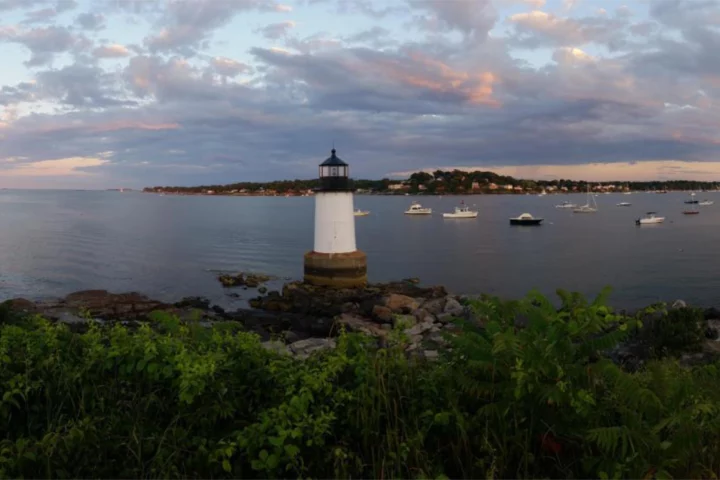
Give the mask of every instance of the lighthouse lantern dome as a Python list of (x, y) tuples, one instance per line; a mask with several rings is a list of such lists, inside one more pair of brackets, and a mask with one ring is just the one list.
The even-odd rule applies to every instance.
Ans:
[(331, 156), (319, 165), (319, 174), (321, 187), (320, 190), (325, 191), (347, 191), (351, 190), (349, 179), (349, 165), (336, 155), (336, 151), (333, 147), (331, 151)]

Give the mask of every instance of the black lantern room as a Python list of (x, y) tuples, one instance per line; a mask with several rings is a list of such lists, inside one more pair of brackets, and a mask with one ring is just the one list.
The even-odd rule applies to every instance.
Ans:
[(336, 151), (333, 147), (331, 151), (331, 156), (319, 165), (320, 188), (317, 190), (324, 191), (353, 191), (349, 179), (349, 165), (336, 156)]

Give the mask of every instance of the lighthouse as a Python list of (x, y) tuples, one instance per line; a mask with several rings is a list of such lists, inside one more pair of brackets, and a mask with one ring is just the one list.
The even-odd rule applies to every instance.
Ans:
[(367, 255), (356, 247), (353, 195), (354, 190), (349, 179), (349, 165), (339, 158), (333, 147), (330, 157), (319, 165), (320, 186), (315, 190), (314, 248), (304, 256), (304, 282), (314, 285), (342, 288), (363, 286), (367, 284)]

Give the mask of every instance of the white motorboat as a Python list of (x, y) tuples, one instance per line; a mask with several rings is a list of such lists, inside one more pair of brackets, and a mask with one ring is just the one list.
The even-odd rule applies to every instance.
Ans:
[(422, 207), (420, 203), (414, 201), (411, 206), (404, 213), (408, 215), (429, 215), (433, 213), (431, 208)]
[(627, 207), (633, 205), (629, 202), (621, 202), (616, 205), (622, 207)]
[(454, 212), (450, 213), (443, 213), (443, 218), (476, 218), (479, 212), (470, 210), (467, 205), (462, 204), (459, 206), (454, 208)]
[(565, 201), (561, 204), (555, 205), (555, 208), (563, 209), (568, 208), (575, 208), (578, 206), (577, 205), (567, 201)]
[[(594, 196), (590, 193), (590, 188), (588, 184), (587, 200), (586, 204), (572, 210), (575, 213), (594, 213), (598, 211), (597, 203)], [(591, 204), (592, 201), (592, 206)]]
[(707, 200), (703, 200), (698, 203), (698, 205), (703, 206), (709, 206), (714, 204), (714, 201)]
[(370, 212), (369, 211), (365, 211), (358, 209), (357, 208), (354, 212), (354, 216), (366, 216), (370, 214)]
[(541, 224), (544, 218), (536, 218), (528, 213), (524, 213), (519, 216), (514, 218), (510, 218), (510, 224), (513, 225), (536, 226)]
[(636, 224), (639, 225), (655, 224), (664, 223), (665, 217), (656, 216), (656, 212), (648, 212), (645, 216), (640, 218), (636, 220)]

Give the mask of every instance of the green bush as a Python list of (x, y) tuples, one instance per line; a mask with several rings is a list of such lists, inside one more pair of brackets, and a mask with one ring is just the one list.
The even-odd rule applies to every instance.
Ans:
[(643, 336), (649, 340), (651, 352), (656, 358), (678, 355), (684, 353), (696, 352), (700, 350), (702, 343), (705, 339), (703, 310), (690, 307), (658, 310), (659, 314), (650, 322), (646, 322), (646, 327)]
[[(209, 329), (158, 314), (153, 329), (145, 325), (133, 332), (121, 326), (91, 326), (86, 333), (72, 333), (65, 327), (34, 317), (19, 325), (0, 325), (0, 476), (12, 478), (286, 478), (424, 478), (428, 477), (517, 478), (622, 478), (715, 477), (720, 459), (720, 373), (715, 365), (684, 370), (669, 360), (653, 363), (637, 374), (625, 373), (601, 355), (641, 325), (637, 320), (616, 316), (604, 305), (605, 295), (590, 303), (580, 296), (559, 291), (564, 306), (558, 311), (540, 294), (509, 302), (489, 297), (471, 304), (486, 328), (466, 324), (439, 361), (426, 361), (405, 355), (402, 335), (393, 335), (388, 349), (378, 349), (364, 336), (341, 334), (336, 350), (321, 352), (302, 362), (264, 349), (256, 336), (222, 325)], [(524, 329), (515, 325), (519, 318), (528, 323)]]

